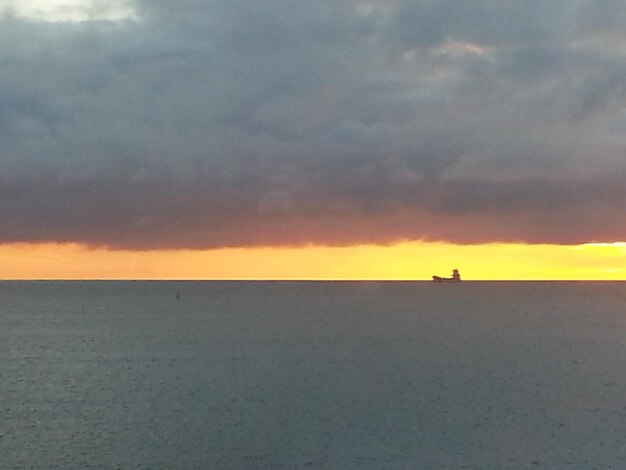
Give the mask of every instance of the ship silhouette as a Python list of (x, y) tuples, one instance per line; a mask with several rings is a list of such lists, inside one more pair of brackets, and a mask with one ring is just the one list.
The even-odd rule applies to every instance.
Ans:
[(432, 276), (434, 282), (461, 282), (461, 278), (460, 273), (458, 269), (454, 269), (452, 272), (452, 276), (448, 277)]

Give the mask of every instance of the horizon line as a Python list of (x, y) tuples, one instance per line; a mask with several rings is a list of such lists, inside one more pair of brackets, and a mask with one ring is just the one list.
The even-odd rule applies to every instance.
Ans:
[[(373, 278), (352, 279), (340, 278), (326, 278), (322, 279), (316, 278), (8, 278), (4, 279), (0, 279), (0, 282), (321, 282), (344, 282), (348, 283), (363, 282), (367, 282), (410, 283), (414, 282), (425, 283), (436, 283), (431, 279), (395, 279)], [(452, 284), (496, 282), (574, 282), (610, 282), (615, 283), (626, 282), (626, 279), (530, 279), (464, 279), (460, 282)]]

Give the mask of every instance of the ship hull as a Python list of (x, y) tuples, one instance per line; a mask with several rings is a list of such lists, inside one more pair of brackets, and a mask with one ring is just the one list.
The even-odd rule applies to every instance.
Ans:
[(461, 280), (460, 279), (450, 278), (445, 278), (437, 276), (433, 276), (433, 281), (436, 282), (461, 282)]

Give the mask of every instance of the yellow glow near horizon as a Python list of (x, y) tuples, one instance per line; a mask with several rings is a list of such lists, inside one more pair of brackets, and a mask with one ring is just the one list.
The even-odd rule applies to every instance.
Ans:
[(433, 274), (448, 275), (452, 268), (459, 268), (465, 280), (626, 280), (626, 243), (591, 244), (572, 246), (508, 244), (456, 245), (441, 243), (408, 242), (389, 246), (367, 245), (344, 247), (328, 247), (316, 246), (296, 248), (233, 248), (210, 250), (149, 251), (118, 251), (103, 249), (92, 249), (76, 244), (16, 244), (0, 245), (0, 279), (273, 279), (350, 280), (428, 280)]

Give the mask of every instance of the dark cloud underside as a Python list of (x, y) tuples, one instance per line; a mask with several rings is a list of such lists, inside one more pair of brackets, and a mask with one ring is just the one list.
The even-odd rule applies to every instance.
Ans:
[(262, 245), (382, 243), (422, 239), (467, 243), (501, 241), (568, 243), (626, 240), (626, 37), (626, 6), (617, 1), (526, 0), (352, 1), (163, 1), (136, 1), (137, 21), (43, 22), (7, 15), (0, 21), (0, 241), (68, 241), (139, 249)]

